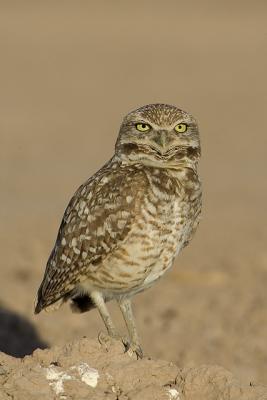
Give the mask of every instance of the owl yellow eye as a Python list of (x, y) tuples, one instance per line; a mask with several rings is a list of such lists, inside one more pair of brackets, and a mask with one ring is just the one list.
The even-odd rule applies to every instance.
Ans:
[(150, 130), (151, 128), (152, 127), (148, 124), (144, 123), (138, 123), (135, 125), (137, 130), (141, 132), (145, 132)]
[(179, 123), (181, 124), (176, 125), (174, 129), (175, 129), (176, 132), (183, 133), (187, 131), (187, 124), (183, 123)]

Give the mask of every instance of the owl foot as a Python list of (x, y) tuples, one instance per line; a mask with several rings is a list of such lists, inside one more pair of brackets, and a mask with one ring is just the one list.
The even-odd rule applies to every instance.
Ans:
[(125, 348), (125, 352), (127, 352), (131, 357), (134, 353), (136, 355), (137, 359), (142, 359), (144, 355), (143, 354), (142, 348), (141, 348), (140, 344), (134, 343), (129, 343), (129, 344), (128, 348)]
[(101, 331), (98, 335), (98, 340), (101, 345), (105, 347), (106, 351), (108, 351), (108, 346), (109, 348), (111, 344), (113, 339), (120, 341), (124, 346), (124, 352), (128, 354), (131, 357), (135, 354), (138, 360), (143, 358), (143, 352), (141, 347), (140, 344), (132, 342), (132, 344), (127, 337), (119, 335), (120, 334), (114, 334), (110, 335), (105, 333)]
[(108, 349), (108, 348), (112, 342), (113, 339), (117, 340), (123, 343), (123, 344), (125, 348), (125, 352), (126, 352), (131, 348), (128, 338), (121, 336), (118, 334), (114, 334), (110, 335), (103, 332), (100, 332), (98, 335), (98, 340), (100, 344), (106, 348), (107, 351)]

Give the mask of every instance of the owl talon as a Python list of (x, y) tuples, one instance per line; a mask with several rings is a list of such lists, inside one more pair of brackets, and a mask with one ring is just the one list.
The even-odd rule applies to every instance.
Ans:
[(119, 334), (115, 334), (109, 335), (101, 331), (98, 335), (98, 340), (101, 345), (105, 347), (106, 350), (108, 350), (108, 347), (113, 339), (118, 340), (123, 344), (125, 349), (125, 353), (128, 352), (128, 351), (131, 347), (129, 340), (125, 337), (120, 336)]
[(134, 354), (136, 355), (137, 359), (142, 359), (144, 355), (141, 347), (139, 344), (130, 344), (129, 348), (125, 351), (131, 356)]
[(98, 340), (101, 345), (107, 347), (107, 343), (108, 344), (110, 340), (110, 336), (109, 336), (103, 332), (101, 330), (98, 335)]
[(127, 341), (123, 341), (124, 346), (125, 348), (124, 352), (126, 353), (130, 350), (131, 346), (130, 347), (130, 343), (127, 339)]

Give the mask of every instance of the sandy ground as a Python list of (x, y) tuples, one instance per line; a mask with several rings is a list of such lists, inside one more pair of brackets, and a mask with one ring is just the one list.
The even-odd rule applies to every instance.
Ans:
[(267, 387), (256, 385), (242, 385), (230, 372), (219, 366), (204, 365), (180, 369), (174, 363), (146, 358), (138, 361), (132, 353), (125, 353), (121, 342), (110, 340), (101, 345), (97, 340), (84, 339), (46, 350), (36, 350), (32, 356), (27, 356), (21, 360), (0, 353), (0, 381), (1, 385), (0, 400), (35, 400), (40, 399), (44, 400), (59, 399), (82, 400), (140, 400), (241, 400), (267, 400)]
[[(146, 103), (163, 102), (174, 104), (194, 114), (200, 125), (203, 153), (200, 169), (204, 187), (203, 219), (194, 241), (178, 258), (173, 269), (156, 286), (135, 298), (135, 312), (145, 353), (153, 357), (172, 361), (183, 369), (204, 364), (216, 364), (228, 369), (245, 384), (267, 383), (267, 298), (266, 294), (267, 268), (266, 230), (267, 176), (266, 162), (267, 128), (266, 112), (267, 28), (266, 21), (267, 3), (263, 1), (186, 1), (85, 2), (79, 1), (0, 1), (0, 111), (0, 180), (1, 196), (0, 219), (1, 260), (0, 277), (0, 350), (12, 356), (21, 357), (39, 347), (43, 348), (83, 337), (95, 338), (104, 325), (95, 310), (81, 316), (72, 314), (67, 306), (54, 314), (33, 315), (33, 301), (66, 204), (76, 188), (111, 156), (120, 122), (125, 113)], [(115, 305), (110, 304), (111, 310), (117, 325), (124, 331), (122, 319)]]

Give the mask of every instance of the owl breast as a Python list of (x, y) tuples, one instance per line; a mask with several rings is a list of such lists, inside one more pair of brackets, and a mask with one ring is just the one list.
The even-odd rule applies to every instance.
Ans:
[(157, 280), (172, 266), (174, 258), (185, 244), (193, 228), (195, 218), (192, 209), (194, 202), (188, 202), (188, 194), (178, 179), (167, 172), (148, 168), (145, 172), (148, 184), (136, 207), (136, 216), (126, 239), (104, 261), (98, 272), (96, 285), (107, 292), (118, 293), (136, 293), (149, 287)]

